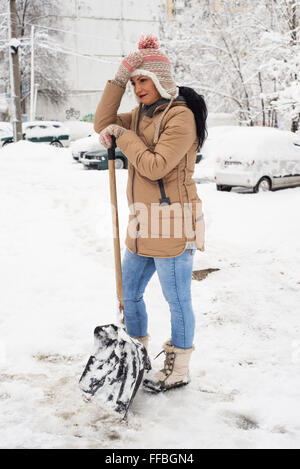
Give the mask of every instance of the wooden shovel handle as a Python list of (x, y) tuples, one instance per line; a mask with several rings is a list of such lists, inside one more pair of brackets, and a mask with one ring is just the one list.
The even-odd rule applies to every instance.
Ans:
[[(113, 235), (114, 253), (115, 267), (116, 289), (117, 295), (119, 302), (119, 309), (121, 314), (124, 315), (124, 306), (123, 291), (122, 280), (121, 257), (120, 247), (119, 228), (118, 208), (117, 195), (116, 183), (115, 166), (115, 156), (116, 140), (114, 136), (112, 136), (112, 147), (108, 149), (108, 164), (109, 170), (110, 192), (111, 209), (112, 217)], [(124, 321), (124, 318), (121, 319)]]

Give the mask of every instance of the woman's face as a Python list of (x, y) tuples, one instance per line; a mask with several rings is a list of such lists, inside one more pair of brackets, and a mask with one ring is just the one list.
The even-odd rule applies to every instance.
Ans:
[(141, 102), (146, 105), (150, 105), (154, 103), (162, 97), (158, 92), (151, 78), (147, 76), (138, 75), (131, 78), (131, 82), (134, 87), (134, 91), (136, 95), (140, 98)]

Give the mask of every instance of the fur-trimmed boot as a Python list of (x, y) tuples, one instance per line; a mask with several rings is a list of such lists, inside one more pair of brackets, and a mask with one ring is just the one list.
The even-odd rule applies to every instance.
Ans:
[(164, 344), (162, 353), (165, 352), (165, 360), (163, 369), (156, 373), (152, 379), (148, 377), (144, 379), (143, 386), (146, 391), (157, 393), (180, 387), (186, 385), (190, 382), (189, 373), (189, 365), (191, 354), (194, 349), (194, 347), (187, 349), (178, 348), (172, 345), (170, 340)]
[(131, 337), (136, 340), (137, 340), (143, 344), (146, 349), (148, 353), (148, 347), (149, 335), (148, 335), (144, 337)]

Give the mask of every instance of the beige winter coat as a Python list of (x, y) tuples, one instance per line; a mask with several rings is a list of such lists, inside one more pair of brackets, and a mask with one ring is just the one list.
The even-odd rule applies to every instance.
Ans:
[[(128, 173), (127, 196), (130, 212), (126, 241), (126, 245), (131, 252), (144, 256), (166, 258), (178, 256), (184, 252), (187, 242), (196, 241), (198, 250), (204, 251), (204, 232), (205, 228), (202, 212), (202, 203), (198, 196), (195, 183), (192, 179), (195, 163), (198, 143), (194, 115), (184, 102), (173, 102), (169, 110), (166, 110), (168, 103), (157, 107), (154, 112), (152, 118), (141, 112), (141, 105), (127, 113), (117, 114), (125, 89), (108, 81), (95, 113), (94, 129), (98, 134), (106, 127), (113, 123), (128, 129), (117, 141), (117, 145), (128, 158)], [(170, 198), (170, 205), (163, 206), (159, 204), (162, 194), (158, 181), (162, 180), (166, 197)], [(155, 130), (157, 143), (154, 143), (155, 137)]]

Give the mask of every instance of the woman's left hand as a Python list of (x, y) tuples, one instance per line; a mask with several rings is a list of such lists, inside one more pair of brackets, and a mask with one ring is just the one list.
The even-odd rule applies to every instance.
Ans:
[(125, 133), (128, 130), (124, 128), (115, 124), (111, 124), (100, 132), (99, 136), (99, 140), (102, 145), (106, 148), (110, 148), (112, 144), (112, 141), (111, 136), (114, 135), (117, 139)]

